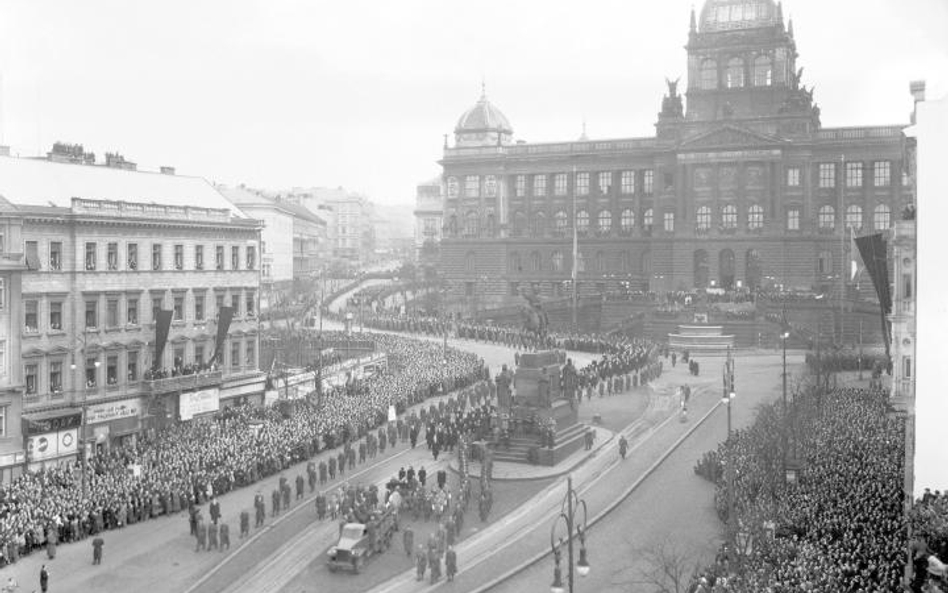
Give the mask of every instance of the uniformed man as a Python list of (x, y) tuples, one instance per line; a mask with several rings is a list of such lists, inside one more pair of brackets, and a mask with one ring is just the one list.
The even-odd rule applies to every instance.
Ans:
[(327, 466), (325, 461), (320, 461), (319, 466), (319, 483), (322, 485), (327, 482)]
[(430, 550), (429, 548), (428, 563), (430, 566), (430, 583), (434, 584), (440, 580), (441, 574), (441, 557), (438, 555), (436, 550)]
[(302, 475), (297, 475), (296, 482), (296, 500), (303, 498), (304, 494), (304, 480)]
[(216, 525), (219, 520), (221, 516), (220, 504), (216, 497), (212, 497), (211, 502), (209, 508), (209, 512), (210, 518), (212, 523)]
[(254, 503), (255, 505), (255, 528), (259, 528), (263, 525), (265, 516), (265, 503), (263, 494), (258, 491), (255, 497)]
[(417, 548), (416, 557), (416, 581), (423, 581), (425, 572), (427, 565), (427, 555), (423, 545), (419, 544)]
[(102, 549), (104, 545), (104, 540), (100, 537), (96, 536), (98, 537), (94, 538), (92, 543), (93, 547), (93, 565), (100, 565), (102, 560)]
[(208, 527), (208, 543), (207, 550), (209, 551), (212, 549), (218, 549), (218, 528), (217, 524), (211, 523)]
[(310, 493), (314, 492), (317, 479), (317, 475), (314, 463), (310, 461), (307, 467), (308, 481)]
[(227, 523), (221, 522), (220, 527), (220, 549), (223, 553), (224, 548), (226, 547), (228, 551), (230, 546), (229, 527)]
[(327, 503), (326, 498), (323, 492), (321, 492), (317, 495), (315, 503), (317, 515), (317, 519), (321, 520), (325, 519), (327, 507)]
[(346, 458), (344, 452), (340, 452), (337, 457), (338, 461), (337, 468), (341, 477), (345, 472), (346, 462)]
[(287, 509), (287, 511), (290, 507), (291, 499), (291, 486), (287, 483), (283, 483), (281, 486), (283, 501), (282, 508)]
[(626, 439), (625, 435), (621, 435), (619, 441), (619, 452), (622, 459), (625, 459), (627, 453), (628, 443), (627, 439)]
[(410, 557), (414, 546), (414, 533), (410, 525), (407, 525), (403, 531), (403, 542), (407, 557)]
[(271, 517), (275, 517), (279, 514), (280, 510), (280, 493), (278, 489), (273, 489), (271, 496), (271, 504), (272, 502), (271, 511)]
[(241, 539), (249, 535), (249, 515), (248, 511), (244, 510), (240, 513), (240, 537)]
[(336, 459), (334, 456), (330, 456), (328, 461), (329, 479), (334, 481), (336, 472)]
[(197, 525), (196, 532), (196, 545), (195, 552), (206, 549), (207, 534), (208, 532), (206, 524), (202, 521), (199, 521)]
[(364, 463), (366, 459), (366, 445), (364, 442), (360, 442), (358, 447), (359, 463)]
[(446, 573), (447, 581), (453, 581), (454, 577), (457, 573), (457, 556), (453, 546), (449, 546), (446, 553), (445, 557)]

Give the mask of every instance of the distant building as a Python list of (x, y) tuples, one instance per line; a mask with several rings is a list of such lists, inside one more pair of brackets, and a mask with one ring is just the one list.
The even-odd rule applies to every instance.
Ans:
[(331, 212), (327, 219), (328, 229), (327, 235), (333, 259), (354, 265), (361, 265), (371, 260), (376, 247), (376, 242), (374, 206), (365, 196), (350, 192), (342, 188), (296, 188), (282, 194), (284, 199), (298, 203), (321, 215), (325, 211)]
[[(0, 392), (7, 427), (18, 427), (21, 420), (11, 396), (14, 386), (22, 399), (23, 441), (15, 428), (0, 443), (0, 460), (24, 452), (30, 469), (76, 460), (84, 444), (105, 448), (176, 421), (211, 413), (238, 402), (263, 402), (264, 376), (258, 368), (261, 223), (247, 216), (201, 178), (41, 160), (0, 157), (0, 224), (7, 267), (0, 270), (17, 303), (6, 310), (0, 343), (10, 346), (2, 360), (11, 386)], [(160, 359), (156, 359), (156, 316), (160, 309), (174, 311), (168, 338)], [(218, 344), (218, 313), (225, 305), (234, 308), (234, 319)], [(216, 360), (217, 370), (190, 374), (195, 365)], [(150, 369), (164, 370), (168, 378), (151, 379)]]
[[(453, 146), (446, 146), (441, 162), (445, 187), (445, 236), (441, 243), (441, 266), (458, 299), (494, 306), (517, 301), (520, 287), (531, 287), (542, 296), (566, 295), (575, 268), (581, 295), (620, 290), (622, 286), (657, 291), (712, 287), (797, 287), (842, 295), (848, 293), (849, 228), (859, 235), (889, 228), (903, 207), (914, 199), (904, 180), (902, 124), (851, 128), (825, 128), (811, 88), (803, 83), (792, 22), (785, 23), (781, 5), (771, 0), (707, 0), (699, 15), (692, 11), (687, 40), (686, 81), (668, 83), (653, 136), (610, 140), (585, 139), (555, 143), (514, 143), (511, 123), (484, 95), (458, 119)], [(580, 245), (574, 262), (572, 244), (574, 228)]]
[(436, 178), (417, 186), (415, 207), (414, 211), (415, 223), (414, 235), (415, 261), (421, 267), (436, 267), (438, 263), (438, 252), (442, 234), (444, 201), (441, 178)]

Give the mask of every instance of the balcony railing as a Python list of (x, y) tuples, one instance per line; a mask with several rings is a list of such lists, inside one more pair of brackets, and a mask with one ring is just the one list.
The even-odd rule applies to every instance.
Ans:
[(145, 394), (156, 395), (214, 386), (222, 384), (223, 371), (217, 370), (187, 375), (183, 375), (159, 379), (147, 380), (142, 380), (142, 389)]

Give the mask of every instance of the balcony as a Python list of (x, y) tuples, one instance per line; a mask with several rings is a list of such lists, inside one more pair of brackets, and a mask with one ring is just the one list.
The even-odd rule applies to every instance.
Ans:
[(147, 395), (157, 395), (203, 388), (208, 387), (219, 386), (222, 382), (223, 372), (220, 370), (212, 371), (166, 378), (142, 381), (142, 392)]

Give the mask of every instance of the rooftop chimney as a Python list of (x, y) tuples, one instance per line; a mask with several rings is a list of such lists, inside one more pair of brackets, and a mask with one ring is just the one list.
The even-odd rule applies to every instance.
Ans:
[(171, 166), (161, 166), (160, 168), (160, 172), (161, 174), (170, 175), (175, 175), (175, 168)]

